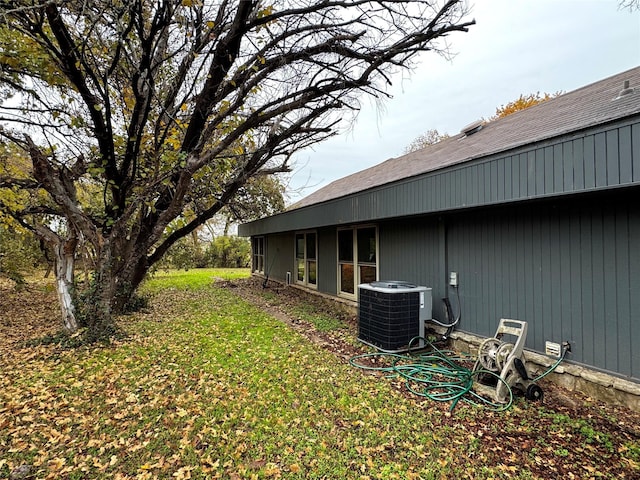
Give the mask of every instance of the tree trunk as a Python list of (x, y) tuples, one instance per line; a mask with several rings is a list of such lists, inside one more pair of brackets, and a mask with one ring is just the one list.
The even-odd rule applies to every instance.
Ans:
[(76, 237), (62, 241), (56, 242), (53, 249), (55, 257), (54, 261), (55, 269), (56, 288), (61, 309), (63, 325), (65, 330), (69, 333), (75, 333), (78, 329), (78, 324), (76, 316), (76, 312), (71, 292), (74, 284), (74, 257), (77, 241)]
[(111, 313), (116, 315), (124, 313), (130, 300), (131, 300), (136, 291), (145, 278), (149, 268), (146, 257), (141, 250), (135, 248), (128, 254), (127, 264), (116, 272), (110, 272), (114, 277), (109, 285), (111, 289), (110, 307)]

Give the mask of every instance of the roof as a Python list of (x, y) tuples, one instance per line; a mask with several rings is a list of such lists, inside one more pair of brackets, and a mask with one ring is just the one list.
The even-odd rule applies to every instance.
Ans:
[[(494, 121), (488, 122), (477, 132), (467, 136), (461, 133), (419, 150), (400, 157), (389, 159), (379, 164), (335, 181), (313, 193), (291, 206), (288, 210), (292, 210), (342, 197), (407, 178), (548, 139), (623, 118), (640, 113), (640, 66), (591, 84)], [(625, 81), (629, 81), (629, 94), (620, 95)]]

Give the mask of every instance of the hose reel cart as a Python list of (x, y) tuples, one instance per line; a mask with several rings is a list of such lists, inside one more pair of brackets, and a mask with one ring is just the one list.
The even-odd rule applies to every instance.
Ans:
[[(535, 382), (531, 381), (526, 368), (524, 353), (524, 346), (526, 341), (527, 327), (527, 322), (513, 319), (501, 319), (494, 337), (484, 340), (479, 347), (477, 360), (473, 371), (484, 370), (492, 374), (478, 375), (479, 381), (475, 386), (479, 393), (492, 397), (498, 402), (506, 403), (510, 396), (509, 389), (517, 389), (522, 391), (528, 400), (541, 400), (543, 396), (543, 391)], [(494, 388), (490, 379), (496, 380), (495, 376), (500, 376)], [(513, 343), (509, 342), (512, 338), (516, 338)]]

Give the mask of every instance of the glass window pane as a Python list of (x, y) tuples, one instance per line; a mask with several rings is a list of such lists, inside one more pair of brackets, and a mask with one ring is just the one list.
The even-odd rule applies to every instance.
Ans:
[(315, 259), (316, 257), (316, 234), (314, 233), (307, 233), (306, 236), (306, 254), (308, 259)]
[(371, 283), (377, 281), (376, 274), (376, 267), (374, 266), (362, 265), (364, 266), (360, 266), (360, 283)]
[(354, 283), (354, 269), (353, 264), (340, 264), (340, 291), (353, 294), (355, 292)]
[(252, 255), (253, 253), (252, 261), (252, 265), (255, 272), (264, 273), (264, 237), (254, 237), (252, 240)]
[(258, 238), (254, 238), (253, 251), (256, 254), (263, 254), (264, 252), (264, 238), (262, 237), (256, 237)]
[(338, 233), (338, 259), (342, 262), (347, 261), (345, 262), (353, 261), (353, 230), (339, 230)]
[(304, 259), (304, 249), (305, 245), (304, 240), (304, 234), (297, 234), (296, 237), (296, 258), (300, 259)]
[(297, 259), (297, 280), (301, 282), (305, 281), (304, 280), (304, 260)]
[(307, 262), (308, 270), (308, 283), (311, 284), (316, 285), (316, 271), (317, 267), (315, 261), (309, 261)]
[(358, 263), (376, 263), (376, 228), (365, 228), (357, 230), (358, 258)]

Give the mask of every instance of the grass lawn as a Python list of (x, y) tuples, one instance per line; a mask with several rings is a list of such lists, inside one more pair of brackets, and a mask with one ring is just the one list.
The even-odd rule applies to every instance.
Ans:
[[(447, 406), (409, 396), (389, 380), (364, 373), (233, 292), (213, 283), (214, 278), (229, 280), (248, 275), (248, 270), (193, 270), (186, 272), (158, 272), (142, 289), (152, 298), (150, 311), (120, 318), (120, 323), (130, 336), (109, 346), (65, 350), (52, 344), (22, 349), (14, 344), (0, 344), (0, 479), (23, 464), (28, 472), (23, 478), (91, 479), (95, 478), (360, 479), (640, 478), (640, 448), (635, 425), (629, 425), (624, 435), (614, 437), (598, 422), (521, 400), (506, 412), (494, 413), (462, 404), (450, 415)], [(615, 424), (629, 420), (625, 417), (608, 419)]]

